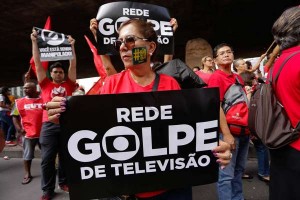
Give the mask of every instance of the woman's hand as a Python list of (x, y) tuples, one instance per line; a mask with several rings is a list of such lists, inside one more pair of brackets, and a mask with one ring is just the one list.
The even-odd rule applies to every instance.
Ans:
[(46, 103), (45, 102), (45, 107), (47, 111), (48, 115), (48, 117), (49, 121), (54, 123), (59, 124), (59, 120), (60, 114), (66, 110), (66, 99), (63, 97), (56, 96), (50, 101)]
[(232, 154), (230, 150), (231, 149), (230, 144), (227, 143), (221, 140), (219, 140), (219, 146), (218, 146), (212, 150), (213, 154), (218, 158), (217, 161), (221, 166), (221, 169), (223, 169), (230, 163), (232, 156)]
[(233, 150), (236, 148), (235, 140), (233, 136), (231, 135), (233, 134), (225, 134), (227, 135), (223, 134), (223, 141), (229, 144), (230, 145), (230, 149)]
[(174, 33), (176, 31), (178, 27), (178, 23), (176, 19), (177, 18), (171, 18), (170, 23), (172, 27)]
[(97, 41), (97, 35), (98, 23), (96, 19), (97, 18), (92, 18), (90, 21), (90, 27), (89, 27), (91, 32), (92, 32), (96, 41)]

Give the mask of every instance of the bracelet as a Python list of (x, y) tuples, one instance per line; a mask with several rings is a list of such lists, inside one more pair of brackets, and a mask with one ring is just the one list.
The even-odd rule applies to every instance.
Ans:
[(49, 108), (47, 108), (47, 104), (49, 102), (47, 102), (43, 104), (42, 105), (42, 109), (45, 110), (49, 110)]

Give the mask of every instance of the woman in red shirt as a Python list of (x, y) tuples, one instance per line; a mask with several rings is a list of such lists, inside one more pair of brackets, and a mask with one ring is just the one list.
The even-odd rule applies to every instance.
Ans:
[[(153, 28), (153, 24), (139, 19), (130, 19), (122, 24), (118, 30), (119, 32), (119, 38), (115, 43), (115, 47), (120, 53), (121, 58), (125, 66), (125, 70), (117, 74), (112, 75), (106, 79), (101, 91), (101, 94), (115, 94), (124, 93), (145, 92), (149, 92), (153, 90), (156, 74), (153, 72), (150, 64), (155, 54), (157, 47), (157, 36)], [(137, 199), (149, 199), (153, 200), (157, 199), (164, 200), (192, 200), (192, 192), (191, 188), (183, 188), (185, 189), (169, 190), (170, 191), (163, 190), (144, 193), (136, 194)], [(174, 78), (168, 75), (160, 74), (160, 76), (157, 91), (168, 90), (180, 90), (180, 86)], [(214, 149), (218, 158), (218, 162), (222, 165), (228, 164), (230, 160), (230, 145), (224, 142), (220, 141), (220, 145)], [(47, 103), (47, 108), (57, 108), (48, 110), (50, 119), (58, 122), (59, 114), (65, 109), (61, 109), (60, 103), (63, 99), (56, 96), (52, 101)]]
[[(272, 29), (272, 33), (275, 41), (279, 47), (281, 52), (279, 58), (275, 61), (272, 72), (270, 70), (269, 75), (272, 74), (273, 79), (279, 73), (277, 81), (272, 83), (275, 94), (278, 100), (282, 105), (293, 127), (295, 128), (300, 125), (300, 76), (300, 6), (294, 6), (284, 11), (280, 17), (274, 22)], [(300, 175), (300, 139), (298, 139), (293, 142), (281, 148), (270, 150), (271, 161), (270, 170), (270, 189), (269, 187), (270, 200), (291, 199), (300, 199), (299, 185)], [(280, 68), (283, 63), (283, 69), (279, 72)]]

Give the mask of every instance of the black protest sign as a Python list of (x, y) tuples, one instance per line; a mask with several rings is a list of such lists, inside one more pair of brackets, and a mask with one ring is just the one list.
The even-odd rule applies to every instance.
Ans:
[(58, 33), (53, 31), (34, 27), (38, 34), (37, 42), (40, 53), (40, 57), (41, 61), (50, 61), (65, 60), (69, 60), (73, 58), (72, 48), (70, 44), (66, 35), (62, 33)]
[(98, 43), (97, 48), (99, 54), (118, 54), (118, 52), (113, 48), (113, 44), (116, 39), (118, 39), (118, 35), (117, 30), (121, 23), (129, 19), (134, 18), (141, 18), (151, 22), (154, 26), (154, 30), (155, 30), (158, 36), (158, 44), (159, 42), (158, 54), (162, 55), (167, 54), (173, 54), (174, 49), (173, 32), (172, 28), (170, 24), (170, 15), (168, 10), (164, 7), (159, 6), (150, 4), (133, 2), (125, 1), (115, 2), (105, 4), (99, 7), (96, 19), (99, 21), (98, 28), (99, 30), (97, 36), (98, 37), (97, 42)]
[(70, 198), (79, 200), (113, 196), (123, 194), (133, 194), (142, 192), (184, 187), (188, 186), (212, 183), (217, 181), (218, 173), (218, 165), (214, 156), (210, 150), (218, 145), (219, 115), (219, 93), (217, 88), (205, 88), (203, 89), (189, 89), (178, 91), (167, 91), (110, 95), (77, 96), (71, 97), (67, 102), (67, 110), (62, 115), (60, 121), (63, 133), (60, 139), (63, 149), (63, 159), (66, 166), (70, 190)]

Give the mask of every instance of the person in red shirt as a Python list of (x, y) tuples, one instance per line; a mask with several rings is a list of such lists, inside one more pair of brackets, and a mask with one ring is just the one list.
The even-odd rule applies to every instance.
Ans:
[[(219, 171), (218, 189), (218, 193), (219, 199), (244, 199), (243, 195), (242, 178), (243, 173), (245, 169), (249, 146), (249, 131), (244, 130), (244, 132), (241, 128), (240, 134), (233, 134), (236, 145), (236, 149), (233, 153), (232, 158), (229, 165), (223, 170)], [(241, 77), (231, 71), (231, 66), (234, 60), (234, 56), (232, 47), (225, 43), (223, 43), (216, 46), (213, 51), (215, 63), (218, 65), (218, 69), (212, 74), (209, 80), (208, 87), (218, 87), (220, 92), (220, 99), (221, 105), (224, 100), (224, 96), (226, 92), (231, 85), (235, 84), (237, 79), (243, 86), (244, 83)], [(242, 91), (246, 94), (243, 95), (247, 95), (245, 91)], [(240, 117), (238, 115), (233, 117)], [(222, 133), (220, 137), (223, 137)]]
[[(272, 32), (275, 41), (280, 48), (281, 54), (279, 58), (274, 62), (273, 70), (268, 73), (274, 78), (283, 62), (292, 54), (297, 53), (289, 59), (283, 67), (275, 84), (272, 85), (276, 96), (278, 100), (283, 106), (291, 123), (294, 128), (300, 123), (300, 66), (300, 5), (286, 9), (282, 14), (275, 22), (272, 28)], [(270, 200), (289, 199), (300, 199), (299, 185), (300, 175), (300, 138), (290, 144), (278, 149), (270, 149), (271, 161), (270, 170), (270, 188), (269, 190)]]
[[(155, 54), (157, 47), (157, 36), (151, 23), (138, 19), (131, 19), (121, 24), (119, 31), (119, 39), (115, 41), (115, 46), (119, 53), (126, 69), (120, 73), (110, 76), (106, 79), (102, 89), (101, 94), (115, 94), (141, 92), (149, 92), (153, 90), (154, 85), (157, 75), (152, 71), (151, 62)], [(164, 190), (142, 193), (135, 195), (137, 199), (166, 200), (192, 200), (192, 191), (190, 187), (186, 188), (169, 190), (168, 191)], [(61, 102), (65, 101), (66, 98), (56, 97), (51, 100), (53, 101), (47, 103), (48, 113), (50, 120), (58, 123), (58, 120), (61, 112), (66, 110), (61, 108)], [(179, 90), (180, 86), (174, 78), (168, 75), (160, 74), (157, 90), (159, 91), (168, 90)], [(228, 163), (231, 158), (230, 153), (230, 145), (220, 140), (220, 145), (214, 149), (218, 158), (218, 162), (224, 167)], [(141, 52), (146, 52), (146, 54), (139, 54), (140, 59), (137, 65), (133, 52), (138, 49)]]
[[(68, 76), (65, 79), (65, 72), (63, 67), (60, 62), (56, 62), (52, 64), (49, 68), (50, 72), (51, 80), (46, 76), (46, 72), (42, 65), (40, 58), (39, 49), (37, 43), (37, 33), (34, 29), (31, 34), (32, 46), (32, 52), (36, 68), (36, 73), (38, 82), (41, 89), (41, 95), (44, 102), (50, 101), (53, 97), (58, 96), (62, 97), (71, 96), (75, 89), (76, 85), (76, 57), (74, 43), (75, 45), (75, 40), (71, 36), (67, 36), (72, 49), (73, 58), (69, 62)], [(43, 121), (40, 139), (41, 149), (41, 153), (42, 161), (41, 165), (42, 179), (41, 177), (43, 194), (40, 200), (48, 200), (52, 198), (54, 194), (56, 176), (55, 161), (57, 154), (60, 155), (59, 139), (59, 135), (63, 134), (61, 131), (59, 124), (56, 124), (49, 121), (46, 109), (43, 113)], [(59, 156), (58, 156), (59, 160), (58, 173), (58, 179), (59, 189), (67, 192), (69, 191), (65, 172), (62, 161)]]
[(43, 107), (42, 109), (43, 101), (37, 92), (36, 83), (32, 81), (29, 81), (24, 84), (23, 90), (24, 88), (25, 97), (21, 98), (15, 100), (15, 106), (12, 112), (13, 121), (16, 128), (18, 132), (24, 136), (23, 145), (23, 154), (25, 174), (23, 179), (22, 184), (26, 184), (30, 183), (32, 179), (31, 170), (31, 164), (34, 157), (35, 146), (39, 144), (39, 140), (42, 123)]

